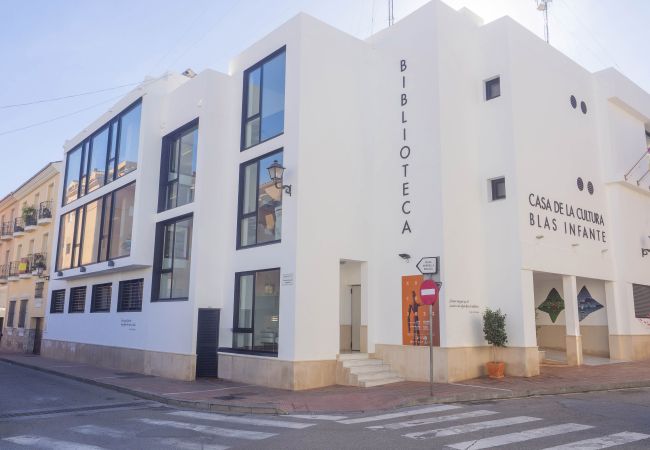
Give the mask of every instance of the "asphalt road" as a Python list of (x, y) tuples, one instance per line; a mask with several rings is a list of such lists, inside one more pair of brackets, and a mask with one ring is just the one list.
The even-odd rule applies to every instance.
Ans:
[(220, 415), (179, 409), (52, 375), (0, 362), (0, 449), (185, 449), (217, 450), (227, 448), (252, 449), (420, 449), (428, 448), (476, 449), (487, 448), (523, 449), (563, 448), (576, 450), (607, 448), (650, 449), (650, 389), (637, 389), (461, 404), (427, 405), (384, 413), (283, 416)]

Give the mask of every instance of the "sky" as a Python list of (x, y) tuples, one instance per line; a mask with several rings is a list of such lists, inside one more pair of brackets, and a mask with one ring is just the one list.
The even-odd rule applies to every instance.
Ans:
[[(49, 162), (63, 159), (63, 143), (77, 134), (147, 76), (159, 76), (168, 71), (179, 72), (191, 67), (196, 73), (208, 68), (226, 72), (229, 60), (299, 12), (304, 12), (348, 33), (363, 39), (387, 26), (387, 0), (114, 0), (0, 0), (3, 18), (0, 36), (0, 198), (14, 190)], [(613, 66), (650, 93), (650, 59), (646, 53), (650, 39), (650, 0), (553, 0), (549, 7), (550, 44), (592, 72)], [(536, 8), (535, 0), (442, 0), (455, 9), (467, 6), (487, 23), (507, 14), (538, 36), (543, 37), (543, 16)], [(394, 0), (394, 15), (397, 22), (424, 4), (427, 0)], [(13, 105), (101, 90), (104, 91), (61, 100), (21, 106)]]

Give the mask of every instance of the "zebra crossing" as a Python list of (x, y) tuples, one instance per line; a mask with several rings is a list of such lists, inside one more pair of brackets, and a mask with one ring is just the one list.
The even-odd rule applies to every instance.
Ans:
[[(546, 438), (557, 437), (567, 438), (567, 443), (544, 448), (546, 450), (594, 450), (636, 443), (650, 439), (650, 434), (625, 431), (586, 439), (571, 440), (571, 434), (587, 430), (597, 435), (597, 426), (575, 423), (559, 423), (540, 426), (545, 419), (531, 416), (511, 416), (488, 420), (480, 420), (441, 427), (435, 424), (480, 419), (503, 414), (495, 410), (478, 409), (439, 415), (444, 412), (466, 408), (460, 405), (434, 405), (427, 407), (414, 409), (393, 413), (339, 420), (339, 424), (364, 424), (367, 430), (398, 432), (402, 438), (417, 440), (431, 440), (494, 430), (499, 430), (499, 434), (454, 442), (439, 443), (435, 448), (450, 448), (458, 450), (500, 448), (507, 445), (528, 443), (536, 440), (536, 447), (543, 448), (543, 444), (538, 443)], [(405, 417), (407, 420), (370, 425), (366, 425), (373, 422), (382, 422)], [(515, 426), (523, 426), (527, 428), (520, 431), (500, 431), (511, 429)], [(400, 434), (404, 431), (415, 428), (419, 430)], [(644, 448), (650, 448), (650, 441), (644, 443)], [(421, 429), (433, 425), (437, 428)]]
[(282, 435), (298, 443), (318, 434), (349, 432), (351, 436), (367, 433), (389, 437), (385, 442), (386, 448), (395, 448), (395, 442), (403, 442), (404, 447), (445, 448), (460, 450), (502, 448), (535, 448), (551, 450), (593, 450), (627, 445), (636, 448), (650, 448), (650, 434), (621, 430), (612, 433), (598, 432), (598, 425), (570, 422), (566, 423), (529, 414), (511, 414), (477, 405), (436, 404), (373, 415), (354, 415), (298, 414), (276, 417), (270, 416), (232, 415), (165, 408), (158, 408), (133, 417), (125, 417), (109, 426), (91, 423), (91, 416), (84, 416), (87, 423), (80, 422), (68, 427), (59, 434), (45, 436), (35, 432), (0, 437), (0, 448), (63, 450), (97, 450), (115, 448), (170, 448), (186, 450), (222, 450), (252, 445), (256, 448), (267, 445), (260, 442)]

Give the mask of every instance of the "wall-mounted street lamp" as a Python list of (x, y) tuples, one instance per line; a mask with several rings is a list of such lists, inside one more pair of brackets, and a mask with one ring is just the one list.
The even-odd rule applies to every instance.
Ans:
[(277, 160), (273, 160), (275, 161), (267, 168), (270, 178), (273, 182), (277, 189), (283, 189), (285, 193), (291, 196), (292, 189), (291, 185), (283, 185), (283, 175), (285, 168)]

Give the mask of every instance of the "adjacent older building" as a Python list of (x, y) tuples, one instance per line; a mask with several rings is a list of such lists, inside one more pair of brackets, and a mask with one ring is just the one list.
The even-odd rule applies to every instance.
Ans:
[(58, 193), (61, 162), (52, 162), (46, 166), (13, 192), (0, 201), (0, 313), (0, 322), (3, 336), (0, 342), (0, 348), (30, 353), (39, 353), (44, 325), (47, 288), (50, 270), (51, 248), (53, 240), (53, 223), (56, 212), (55, 197)]
[[(65, 176), (57, 199), (55, 265), (52, 269), (43, 353), (55, 357), (182, 379), (208, 375), (294, 390), (339, 383), (369, 386), (404, 380), (428, 380), (429, 327), (433, 328), (435, 380), (456, 381), (481, 375), (492, 354), (482, 335), (481, 313), (487, 306), (507, 313), (508, 347), (499, 352), (510, 375), (537, 375), (541, 359), (557, 353), (569, 364), (582, 364), (584, 357), (627, 360), (650, 358), (650, 182), (647, 152), (650, 127), (650, 96), (613, 69), (590, 73), (510, 19), (484, 24), (468, 10), (455, 11), (435, 0), (389, 28), (361, 41), (307, 16), (298, 15), (232, 60), (228, 74), (207, 70), (194, 77), (170, 74), (146, 81), (65, 145)], [(424, 279), (442, 281), (442, 294), (430, 317), (422, 299)]]

